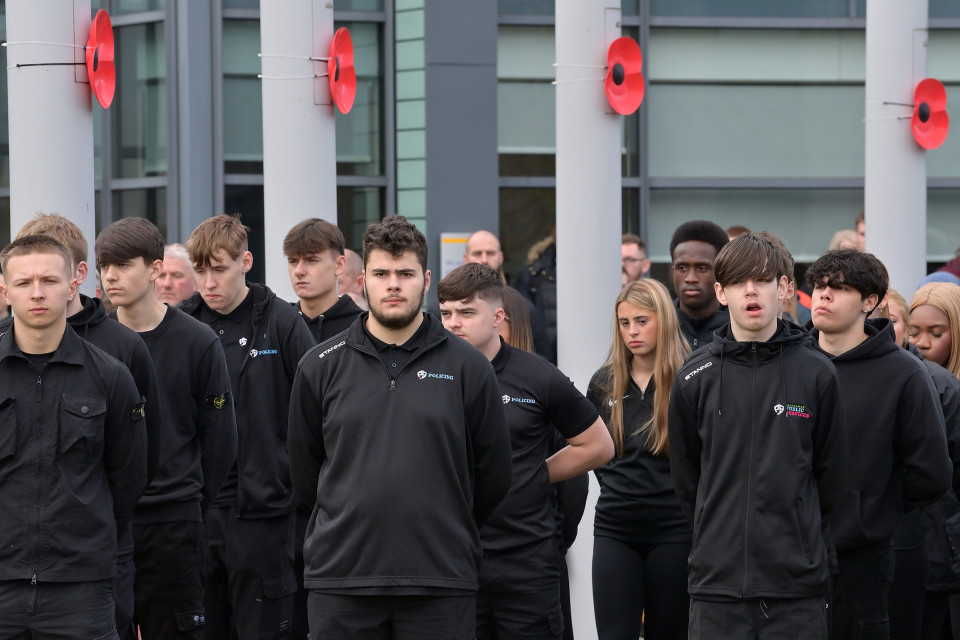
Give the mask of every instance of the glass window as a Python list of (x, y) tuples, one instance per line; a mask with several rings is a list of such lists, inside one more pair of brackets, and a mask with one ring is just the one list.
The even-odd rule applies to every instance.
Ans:
[(840, 17), (848, 17), (849, 8), (847, 0), (806, 0), (799, 2), (792, 0), (687, 0), (680, 2), (673, 0), (651, 0), (651, 14), (669, 16), (752, 17), (803, 17), (807, 18)]
[(960, 207), (960, 190), (937, 190), (928, 190), (927, 223), (927, 252), (928, 260), (932, 262), (946, 262), (952, 259), (960, 246), (960, 216), (956, 215)]
[(657, 262), (670, 262), (669, 245), (671, 236), (678, 225), (686, 221), (699, 219), (710, 220), (725, 228), (735, 225), (743, 225), (754, 231), (769, 230), (781, 238), (798, 262), (812, 262), (826, 250), (833, 235), (838, 230), (850, 227), (863, 205), (863, 191), (858, 189), (838, 190), (780, 190), (652, 189), (650, 197), (650, 213), (648, 219), (648, 247), (651, 258)]
[(534, 244), (547, 237), (554, 227), (556, 214), (556, 199), (555, 190), (538, 188), (529, 189), (501, 188), (500, 193), (500, 206), (499, 219), (501, 244), (504, 255), (503, 269), (510, 283), (515, 282), (518, 275), (527, 263), (527, 253)]
[(345, 10), (356, 11), (383, 11), (383, 0), (334, 0), (334, 7), (335, 11)]
[[(960, 174), (960, 135), (955, 134), (948, 137), (940, 147), (927, 153), (927, 176), (932, 177), (956, 178)], [(946, 85), (948, 115), (960, 102), (960, 85)], [(904, 120), (905, 127), (909, 127), (909, 121)]]
[(118, 178), (141, 177), (163, 175), (167, 173), (167, 137), (166, 80), (164, 34), (164, 23), (158, 22), (118, 27), (114, 29), (116, 48), (117, 94), (111, 110), (113, 176)]
[[(0, 187), (9, 187), (10, 183), (9, 172), (9, 162), (10, 158), (9, 147), (9, 123), (7, 74), (4, 73), (0, 79)], [(0, 64), (5, 69), (7, 61), (6, 47), (0, 48)], [(93, 102), (97, 102), (94, 98)]]
[(256, 77), (260, 70), (260, 31), (259, 20), (224, 20), (223, 33), (223, 137), (224, 168), (226, 173), (250, 173), (259, 174), (263, 172), (262, 96), (261, 80)]
[(622, 229), (623, 233), (629, 233), (640, 234), (640, 191), (636, 188), (624, 188), (622, 191)]
[(551, 15), (555, 14), (555, 0), (498, 0), (499, 14), (528, 14)]
[(162, 234), (166, 237), (167, 206), (166, 201), (166, 188), (159, 188), (114, 190), (112, 194), (113, 214), (114, 221), (122, 218), (139, 217), (146, 218), (155, 224), (160, 230)]
[[(955, 18), (960, 17), (960, 4), (955, 0), (929, 0), (929, 18)], [(857, 17), (865, 17), (865, 10), (866, 0), (857, 0), (856, 13)]]
[(349, 114), (345, 115), (336, 112), (336, 119), (337, 175), (382, 175), (384, 171), (382, 159), (383, 135), (382, 63), (381, 26), (374, 23), (338, 23), (336, 27), (345, 26), (350, 32), (354, 48), (354, 63), (357, 76), (357, 89), (354, 104)]
[(5, 246), (11, 241), (10, 230), (10, 197), (0, 198), (0, 245)]
[(254, 259), (252, 269), (248, 272), (247, 281), (263, 283), (265, 279), (264, 258), (265, 254), (264, 231), (264, 198), (262, 185), (226, 185), (225, 190), (224, 211), (228, 214), (240, 214), (241, 221), (251, 229), (248, 233), (249, 247)]
[(644, 101), (649, 114), (649, 175), (657, 177), (862, 177), (864, 169), (863, 86), (706, 85), (660, 85), (648, 90)]
[[(119, 15), (164, 9), (165, 4), (164, 0), (111, 0), (111, 14)], [(101, 4), (106, 4), (106, 0), (100, 0)]]
[(337, 187), (337, 214), (338, 226), (344, 234), (346, 246), (362, 254), (362, 237), (364, 232), (369, 225), (379, 222), (384, 217), (383, 204), (383, 189), (375, 187)]
[(250, 8), (259, 9), (260, 5), (260, 0), (222, 0), (222, 6), (224, 9), (235, 8)]

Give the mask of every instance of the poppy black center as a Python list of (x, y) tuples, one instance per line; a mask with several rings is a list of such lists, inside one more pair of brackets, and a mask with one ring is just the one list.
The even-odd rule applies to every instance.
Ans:
[(338, 81), (339, 79), (340, 66), (338, 58), (335, 58), (335, 66), (334, 81)]
[(99, 59), (99, 48), (95, 48), (93, 59), (93, 70), (95, 73), (98, 69)]
[(623, 67), (621, 63), (616, 63), (613, 68), (612, 73), (612, 77), (615, 84), (619, 86), (623, 83), (625, 76), (625, 72)]
[(921, 122), (925, 123), (929, 120), (930, 114), (930, 109), (929, 105), (925, 102), (920, 104), (918, 111), (918, 115)]

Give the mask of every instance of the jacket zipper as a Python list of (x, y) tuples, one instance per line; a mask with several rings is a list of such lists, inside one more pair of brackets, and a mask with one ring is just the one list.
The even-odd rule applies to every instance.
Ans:
[(41, 508), (41, 488), (43, 481), (42, 472), (43, 440), (40, 433), (40, 426), (43, 420), (42, 411), (42, 374), (48, 363), (44, 363), (38, 373), (36, 384), (37, 421), (35, 423), (37, 430), (37, 447), (36, 470), (38, 481), (36, 489), (33, 517), (34, 561), (34, 567), (30, 585), (36, 585), (39, 568), (39, 515)]
[(753, 383), (752, 388), (753, 402), (751, 402), (751, 422), (747, 482), (747, 493), (745, 506), (744, 529), (743, 582), (741, 597), (743, 597), (747, 590), (749, 547), (750, 517), (752, 497), (754, 451), (755, 447), (756, 413), (757, 354), (756, 342), (751, 342)]

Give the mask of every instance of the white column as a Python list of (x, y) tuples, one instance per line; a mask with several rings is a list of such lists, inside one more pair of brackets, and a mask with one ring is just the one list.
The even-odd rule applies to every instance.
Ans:
[(883, 103), (912, 104), (914, 88), (926, 75), (928, 0), (912, 0), (908, 2), (867, 2), (866, 29), (865, 191), (866, 249), (884, 262), (891, 276), (891, 285), (909, 300), (926, 271), (926, 153), (912, 137), (909, 117), (913, 108)]
[[(620, 287), (621, 188), (620, 117), (608, 107), (602, 81), (608, 46), (619, 34), (620, 0), (558, 0), (556, 7), (556, 199), (558, 311), (558, 364), (583, 392), (592, 374), (603, 362), (610, 347), (612, 306)], [(591, 473), (591, 494), (576, 543), (568, 556), (574, 633), (578, 639), (596, 638), (591, 581), (593, 510), (598, 489)]]
[[(66, 64), (53, 66), (14, 66), (41, 63), (71, 63), (85, 61), (84, 46), (87, 40), (91, 23), (91, 0), (9, 0), (6, 4), (8, 85), (11, 209), (10, 217), (11, 237), (38, 211), (61, 214), (78, 225), (92, 246), (95, 238), (92, 96), (89, 83), (78, 81), (87, 79), (86, 67)], [(80, 289), (91, 296), (96, 288), (93, 273)], [(40, 42), (53, 44), (17, 44), (26, 42)]]
[(265, 255), (253, 257), (263, 261), (267, 285), (283, 298), (295, 302), (296, 297), (289, 282), (282, 246), (283, 239), (290, 228), (305, 218), (319, 217), (336, 224), (336, 174), (334, 109), (326, 78), (314, 79), (313, 74), (326, 72), (326, 62), (312, 62), (308, 57), (327, 57), (333, 34), (333, 2), (318, 0), (262, 0), (260, 18), (263, 115)]

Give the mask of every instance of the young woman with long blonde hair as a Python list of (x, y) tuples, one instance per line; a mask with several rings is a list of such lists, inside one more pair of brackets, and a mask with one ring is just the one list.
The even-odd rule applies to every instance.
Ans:
[(611, 431), (617, 454), (611, 462), (595, 471), (602, 490), (596, 508), (593, 571), (594, 606), (599, 640), (635, 640), (642, 631), (646, 640), (687, 638), (688, 603), (686, 566), (691, 543), (691, 529), (677, 499), (670, 474), (667, 416), (673, 378), (690, 350), (680, 330), (676, 312), (666, 287), (653, 279), (644, 279), (628, 284), (617, 297), (614, 307), (614, 339), (607, 362), (592, 376), (587, 395), (598, 408)]

